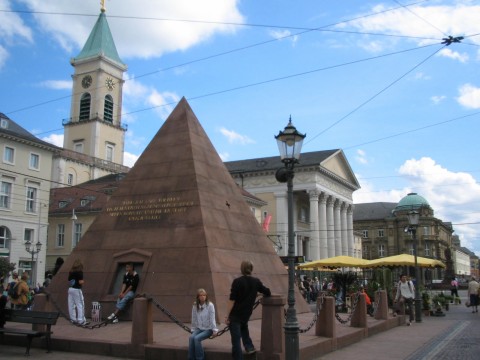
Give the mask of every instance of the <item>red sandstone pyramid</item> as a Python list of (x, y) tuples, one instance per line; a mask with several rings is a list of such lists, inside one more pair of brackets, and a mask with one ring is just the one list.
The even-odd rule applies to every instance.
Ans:
[[(83, 289), (87, 318), (92, 301), (100, 301), (103, 305), (103, 317), (111, 312), (120, 285), (125, 262), (134, 262), (141, 279), (137, 293), (144, 293), (154, 298), (181, 321), (190, 322), (192, 305), (198, 288), (205, 288), (216, 307), (218, 320), (224, 318), (232, 280), (240, 275), (240, 264), (242, 260), (251, 260), (254, 265), (254, 276), (258, 277), (275, 293), (287, 296), (288, 276), (284, 266), (269, 240), (252, 214), (242, 195), (184, 97), (171, 114), (109, 200), (106, 206), (82, 238), (48, 288), (54, 304), (67, 313), (67, 277), (74, 260), (78, 258), (83, 261), (85, 284)], [(297, 308), (299, 312), (309, 311), (305, 301), (297, 294)], [(154, 310), (154, 319), (162, 321), (169, 320), (159, 311)], [(258, 318), (261, 312), (255, 311), (253, 317)]]

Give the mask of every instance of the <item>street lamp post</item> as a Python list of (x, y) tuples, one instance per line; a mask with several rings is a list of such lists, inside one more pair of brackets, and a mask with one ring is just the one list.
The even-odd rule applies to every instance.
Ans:
[(294, 165), (299, 161), (302, 144), (306, 135), (299, 133), (293, 125), (290, 118), (288, 125), (275, 137), (279, 150), (282, 162), (286, 166), (277, 170), (276, 175), (276, 179), (280, 182), (287, 182), (288, 220), (288, 299), (287, 297), (288, 306), (286, 314), (286, 320), (284, 328), (285, 332), (286, 360), (299, 360), (299, 328), (295, 306), (295, 294), (294, 290), (295, 276), (294, 262), (295, 256), (295, 250), (293, 218), (293, 189)]
[(415, 269), (416, 284), (415, 289), (415, 322), (422, 322), (421, 303), (422, 300), (420, 294), (420, 289), (421, 281), (420, 270), (418, 265), (417, 252), (417, 246), (416, 231), (418, 226), (420, 214), (416, 211), (410, 211), (407, 215), (409, 223), (409, 230), (412, 234)]
[[(29, 240), (26, 241), (25, 246), (25, 250), (29, 253), (31, 254), (31, 273), (30, 284), (31, 288), (35, 288), (36, 284), (36, 265), (34, 270), (34, 256), (41, 252), (42, 244), (40, 241), (41, 221), (41, 215), (42, 205), (44, 204), (38, 203), (39, 213), (38, 219), (37, 236), (37, 242), (34, 247), (32, 247), (33, 243)], [(37, 255), (37, 259), (38, 261), (38, 257)]]

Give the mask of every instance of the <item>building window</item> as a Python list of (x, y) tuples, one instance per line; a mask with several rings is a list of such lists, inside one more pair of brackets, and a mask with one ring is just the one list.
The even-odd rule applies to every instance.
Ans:
[(63, 224), (58, 224), (57, 227), (57, 241), (56, 243), (57, 247), (64, 247), (65, 233), (65, 225)]
[(7, 246), (7, 241), (10, 237), (9, 229), (3, 226), (1, 227), (0, 228), (0, 248), (6, 248)]
[(83, 153), (83, 142), (75, 142), (74, 145), (74, 151), (81, 153)]
[(426, 226), (424, 226), (423, 229), (423, 234), (427, 236), (431, 235), (430, 234), (430, 227)]
[(410, 255), (414, 255), (414, 245), (412, 242), (409, 246), (409, 253)]
[(34, 241), (34, 231), (35, 230), (26, 228), (24, 231), (24, 240), (25, 242), (30, 241), (32, 244)]
[(14, 164), (15, 156), (15, 149), (11, 147), (5, 146), (4, 149), (4, 157), (3, 159), (5, 163)]
[(30, 153), (30, 160), (29, 165), (30, 169), (39, 170), (39, 166), (40, 156), (37, 154)]
[(85, 199), (82, 199), (80, 202), (80, 206), (84, 207), (85, 206), (89, 203), (89, 200)]
[(368, 245), (364, 245), (363, 248), (363, 257), (367, 259), (370, 259), (369, 247)]
[(68, 204), (68, 202), (66, 201), (60, 201), (58, 206), (60, 207), (58, 208), (63, 208), (67, 206)]
[(382, 237), (386, 236), (383, 234), (385, 234), (384, 229), (378, 229), (378, 237)]
[(26, 202), (26, 212), (32, 213), (36, 213), (36, 204), (37, 192), (37, 188), (31, 187), (27, 187)]
[(0, 127), (6, 129), (8, 128), (8, 121), (5, 119), (1, 119), (0, 123)]
[(81, 121), (85, 120), (89, 120), (90, 116), (91, 97), (90, 94), (86, 93), (82, 95), (80, 102), (80, 107), (79, 120)]
[(362, 238), (366, 239), (367, 237), (368, 239), (368, 230), (362, 230)]
[(299, 220), (303, 222), (309, 222), (309, 213), (307, 209), (307, 208), (302, 206), (300, 209), (300, 215)]
[(67, 176), (67, 184), (69, 185), (73, 185), (73, 174), (69, 173)]
[(105, 96), (104, 107), (104, 120), (111, 123), (113, 122), (113, 105), (114, 107), (113, 99), (111, 95), (107, 95)]
[(0, 208), (8, 209), (10, 208), (11, 198), (12, 184), (8, 182), (4, 181), (3, 180), (0, 184)]
[(74, 237), (72, 245), (74, 247), (76, 247), (78, 244), (82, 235), (82, 224), (80, 223), (75, 223), (74, 232)]
[(106, 147), (106, 160), (109, 161), (113, 162), (114, 160), (114, 145), (112, 144), (107, 144)]
[(424, 255), (426, 256), (430, 256), (430, 244), (427, 242), (425, 242)]
[(251, 207), (251, 211), (254, 216), (256, 216), (256, 208), (255, 207)]
[(378, 254), (380, 258), (386, 256), (385, 246), (384, 244), (380, 244), (379, 246), (378, 244)]

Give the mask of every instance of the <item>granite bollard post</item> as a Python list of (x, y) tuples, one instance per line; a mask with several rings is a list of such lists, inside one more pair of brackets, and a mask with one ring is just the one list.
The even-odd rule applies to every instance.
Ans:
[(317, 306), (321, 306), (318, 317), (316, 323), (315, 331), (315, 335), (320, 336), (331, 338), (334, 338), (336, 335), (335, 310), (335, 298), (328, 296), (323, 298), (317, 298)]
[(152, 304), (151, 300), (144, 298), (135, 298), (133, 303), (132, 320), (132, 328), (131, 343), (136, 345), (143, 344), (153, 344), (153, 325)]
[(385, 290), (380, 290), (375, 293), (375, 303), (377, 304), (377, 308), (374, 317), (377, 320), (387, 320), (388, 316), (388, 305), (387, 294)]
[(262, 312), (261, 335), (261, 351), (263, 355), (262, 359), (269, 360), (285, 360), (285, 338), (283, 332), (285, 319), (284, 318), (284, 305), (286, 304), (286, 300), (283, 296), (277, 295), (272, 295), (271, 297), (262, 297)]

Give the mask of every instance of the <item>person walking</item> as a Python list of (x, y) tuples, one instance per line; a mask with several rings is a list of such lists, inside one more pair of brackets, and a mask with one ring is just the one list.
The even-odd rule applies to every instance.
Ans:
[(189, 338), (189, 345), (188, 360), (205, 360), (204, 350), (202, 345), (202, 341), (212, 336), (216, 336), (218, 329), (216, 325), (215, 314), (215, 308), (213, 303), (209, 301), (207, 291), (201, 288), (197, 290), (196, 300), (193, 305), (192, 309), (191, 334)]
[(472, 306), (472, 313), (478, 313), (479, 294), (478, 293), (480, 286), (480, 285), (476, 280), (476, 279), (473, 275), (468, 285), (468, 292), (470, 303), (471, 308)]
[(69, 272), (68, 279), (69, 283), (68, 296), (68, 304), (70, 320), (73, 323), (83, 325), (87, 325), (88, 323), (85, 318), (84, 303), (84, 299), (82, 289), (84, 283), (83, 274), (83, 265), (80, 259), (76, 259), (73, 264)]
[(133, 263), (126, 263), (126, 272), (123, 278), (122, 287), (117, 299), (116, 308), (114, 312), (106, 318), (114, 323), (118, 323), (118, 314), (125, 309), (131, 300), (135, 297), (135, 293), (139, 283), (139, 275), (134, 269)]
[(261, 293), (268, 298), (271, 294), (270, 289), (264, 286), (262, 282), (257, 278), (252, 276), (253, 266), (252, 262), (244, 260), (241, 264), (241, 270), (242, 276), (233, 280), (231, 288), (225, 321), (230, 328), (231, 341), (232, 345), (232, 356), (234, 360), (243, 360), (243, 355), (241, 345), (241, 340), (247, 354), (254, 354), (256, 351), (249, 334), (248, 322), (253, 311), (253, 307), (258, 293)]
[(454, 277), (452, 277), (451, 282), (451, 296), (452, 296), (454, 301), (456, 300), (454, 299), (459, 297), (458, 292), (458, 282), (456, 278)]
[(404, 274), (402, 274), (398, 283), (396, 296), (394, 302), (402, 304), (406, 307), (408, 307), (409, 315), (409, 319), (406, 326), (410, 326), (412, 321), (414, 320), (414, 308), (413, 304), (414, 296), (415, 289), (412, 281), (407, 281), (407, 276)]

